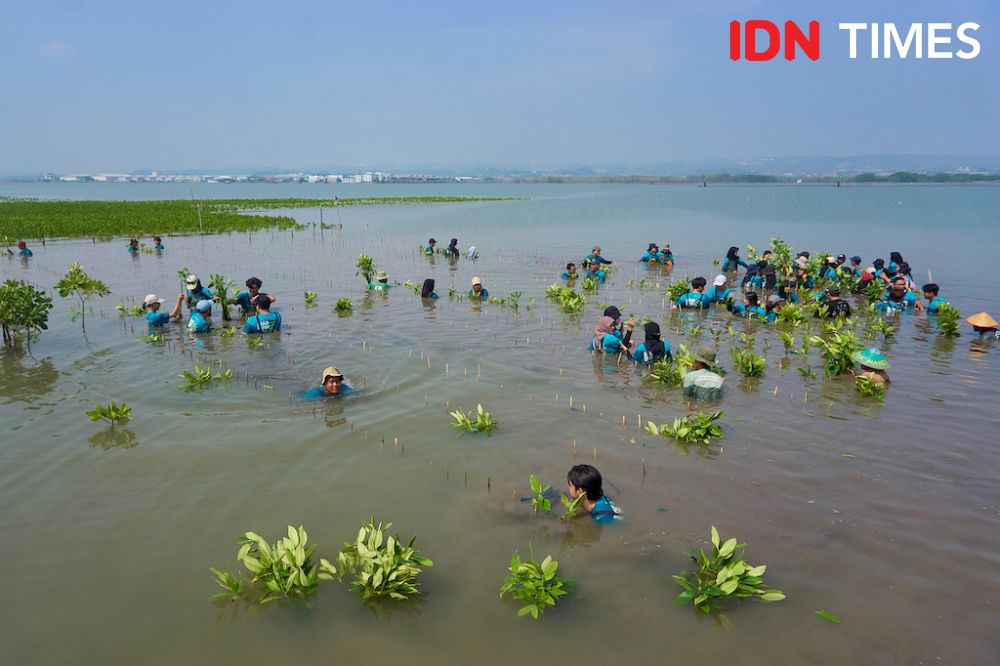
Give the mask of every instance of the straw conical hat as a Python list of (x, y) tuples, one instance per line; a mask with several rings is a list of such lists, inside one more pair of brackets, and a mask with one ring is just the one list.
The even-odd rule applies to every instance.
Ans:
[(998, 322), (991, 317), (987, 312), (983, 311), (968, 317), (965, 321), (975, 327), (988, 328), (994, 328), (998, 326)]
[(889, 363), (882, 352), (875, 348), (870, 348), (852, 353), (852, 359), (862, 365), (870, 368), (879, 369), (886, 369), (890, 367)]

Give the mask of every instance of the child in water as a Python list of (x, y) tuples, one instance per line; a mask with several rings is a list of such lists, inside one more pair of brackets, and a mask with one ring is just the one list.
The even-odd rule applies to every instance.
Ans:
[(591, 518), (599, 523), (607, 523), (620, 519), (620, 510), (604, 495), (602, 485), (602, 477), (599, 471), (590, 465), (580, 464), (572, 467), (567, 474), (568, 489), (570, 498), (574, 500), (582, 495), (586, 495), (579, 506), (590, 514)]

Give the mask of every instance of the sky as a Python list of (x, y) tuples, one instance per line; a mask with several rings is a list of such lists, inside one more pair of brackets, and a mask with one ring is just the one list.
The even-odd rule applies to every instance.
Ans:
[[(1000, 4), (992, 0), (841, 2), (731, 0), (714, 2), (384, 2), (145, 2), (38, 0), (5, 4), (0, 13), (0, 75), (5, 93), (0, 109), (0, 174), (134, 171), (138, 169), (218, 169), (271, 166), (293, 168), (340, 164), (390, 168), (418, 164), (522, 165), (543, 168), (560, 165), (632, 165), (681, 160), (750, 158), (767, 156), (905, 154), (1000, 155), (1000, 26)], [(865, 40), (855, 61), (848, 58), (848, 37), (839, 22), (889, 22), (904, 28), (924, 22), (977, 23), (981, 53), (976, 59), (869, 59)], [(751, 19), (792, 20), (804, 27), (813, 18), (821, 24), (821, 58), (754, 62), (729, 60), (729, 21)]]

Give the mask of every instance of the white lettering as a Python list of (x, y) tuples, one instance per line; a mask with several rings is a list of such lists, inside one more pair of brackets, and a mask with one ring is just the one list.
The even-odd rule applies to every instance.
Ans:
[(852, 59), (856, 59), (857, 55), (857, 30), (867, 30), (867, 24), (863, 23), (839, 23), (839, 30), (849, 30), (850, 34), (849, 43), (849, 57)]
[(878, 23), (871, 23), (871, 33), (872, 37), (871, 48), (871, 55), (872, 59), (878, 59), (879, 55), (878, 42), (879, 44), (879, 38)]
[(911, 43), (915, 43), (915, 57), (918, 59), (922, 58), (922, 24), (916, 23), (911, 25), (906, 37), (905, 43), (901, 43), (900, 36), (894, 23), (886, 23), (884, 26), (884, 57), (889, 60), (892, 56), (892, 47), (894, 42), (898, 54), (901, 59), (905, 59), (910, 49)]
[(939, 30), (951, 30), (952, 23), (927, 23), (928, 33), (928, 37), (927, 41), (928, 47), (928, 58), (952, 58), (953, 54), (949, 51), (939, 51), (934, 47), (938, 44), (950, 44), (951, 40), (950, 36), (939, 37), (935, 34)]
[(978, 40), (965, 34), (967, 30), (975, 31), (979, 29), (979, 24), (967, 22), (959, 26), (957, 32), (957, 39), (971, 47), (971, 51), (958, 51), (956, 54), (959, 58), (968, 59), (976, 58), (980, 52), (980, 44)]

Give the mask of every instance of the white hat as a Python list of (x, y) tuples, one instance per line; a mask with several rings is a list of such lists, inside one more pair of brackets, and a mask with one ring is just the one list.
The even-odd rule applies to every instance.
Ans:
[(162, 298), (158, 298), (156, 294), (149, 294), (144, 297), (143, 302), (144, 306), (149, 306), (155, 303), (159, 303), (161, 304), (166, 301)]
[(480, 277), (477, 276), (472, 278), (471, 282), (472, 286), (478, 285), (482, 286), (482, 281)]
[(727, 280), (725, 276), (720, 274), (715, 278), (713, 282), (714, 286), (723, 286), (726, 284)]
[(185, 282), (188, 286), (192, 287), (196, 286), (199, 280), (195, 274), (191, 273), (187, 275)]

